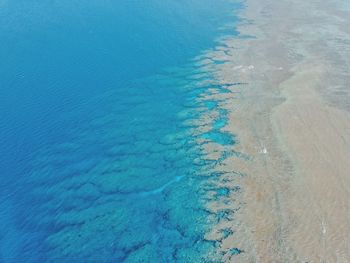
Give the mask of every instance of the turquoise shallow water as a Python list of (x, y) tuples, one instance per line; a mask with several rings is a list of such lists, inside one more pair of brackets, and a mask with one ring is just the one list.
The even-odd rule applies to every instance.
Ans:
[[(220, 262), (220, 254), (216, 253), (216, 244), (205, 240), (204, 235), (224, 214), (210, 215), (206, 208), (208, 179), (221, 175), (213, 169), (218, 161), (206, 160), (203, 146), (210, 141), (223, 145), (233, 145), (236, 138), (220, 129), (226, 125), (227, 111), (220, 110), (214, 124), (197, 121), (218, 107), (218, 101), (198, 99), (211, 88), (224, 93), (226, 88), (216, 83), (213, 74), (192, 59), (215, 46), (215, 39), (221, 36), (236, 34), (233, 25), (223, 27), (237, 21), (232, 12), (240, 8), (239, 4), (223, 0), (161, 1), (24, 1), (0, 1), (0, 53), (1, 57), (0, 94), (1, 177), (0, 212), (0, 262), (45, 262)], [(229, 189), (215, 189), (217, 198), (228, 195)], [(203, 131), (204, 125), (212, 128)]]

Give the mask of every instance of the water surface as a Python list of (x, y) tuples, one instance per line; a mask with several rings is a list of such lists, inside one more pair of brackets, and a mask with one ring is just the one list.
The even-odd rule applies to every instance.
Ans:
[(236, 22), (233, 12), (240, 5), (224, 0), (81, 1), (65, 1), (15, 0), (0, 2), (0, 136), (1, 140), (0, 249), (0, 262), (39, 262), (195, 262), (220, 260), (215, 253), (215, 243), (204, 241), (204, 235), (212, 223), (205, 208), (205, 181), (213, 172), (213, 162), (204, 159), (202, 145), (197, 142), (211, 140), (221, 144), (233, 144), (235, 139), (219, 130), (225, 125), (224, 114), (217, 121), (212, 130), (200, 133), (197, 119), (215, 108), (215, 101), (203, 103), (197, 97), (213, 86), (213, 75), (191, 59), (215, 47), (215, 40), (221, 36), (235, 34), (234, 27), (225, 25)]

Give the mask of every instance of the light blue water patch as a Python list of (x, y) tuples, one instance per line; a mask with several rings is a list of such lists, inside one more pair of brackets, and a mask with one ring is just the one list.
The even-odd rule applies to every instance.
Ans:
[(226, 63), (229, 61), (223, 60), (213, 60), (214, 64), (219, 65), (221, 65)]
[(227, 197), (229, 195), (230, 191), (230, 189), (225, 187), (226, 188), (219, 188), (217, 191), (217, 197)]
[(216, 101), (208, 101), (210, 100), (204, 102), (204, 103), (206, 107), (210, 110), (212, 110), (216, 108), (218, 104), (218, 102)]
[(202, 137), (204, 139), (223, 145), (232, 145), (236, 142), (235, 141), (231, 134), (227, 132), (216, 131), (214, 130), (203, 134)]
[(218, 119), (214, 121), (213, 128), (217, 130), (219, 130), (227, 125), (228, 121), (227, 119)]
[(222, 233), (223, 235), (223, 239), (225, 239), (234, 233), (233, 232), (230, 228), (226, 228), (228, 229), (223, 229)]

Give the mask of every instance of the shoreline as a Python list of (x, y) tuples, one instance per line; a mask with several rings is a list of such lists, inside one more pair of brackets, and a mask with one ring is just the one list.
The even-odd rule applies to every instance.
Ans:
[[(220, 240), (220, 251), (226, 252), (234, 246), (245, 252), (232, 256), (225, 254), (224, 261), (230, 262), (350, 262), (350, 220), (349, 207), (350, 183), (348, 161), (350, 157), (350, 97), (347, 85), (350, 81), (350, 26), (350, 12), (340, 8), (340, 1), (306, 3), (300, 0), (288, 1), (269, 0), (262, 3), (257, 0), (248, 0), (242, 16), (243, 21), (238, 29), (242, 36), (251, 36), (225, 40), (224, 51), (217, 50), (211, 55), (227, 62), (218, 66), (217, 77), (222, 84), (239, 82), (248, 84), (230, 87), (231, 97), (219, 106), (229, 111), (229, 124), (221, 130), (237, 135), (238, 142), (233, 150), (250, 158), (231, 156), (216, 168), (227, 173), (234, 171), (242, 175), (231, 180), (231, 184), (238, 185), (243, 191), (230, 194), (231, 203), (223, 205), (213, 204), (212, 210), (222, 208), (234, 210), (234, 220), (224, 220), (208, 235), (211, 240)], [(234, 233), (225, 238), (219, 239), (219, 233), (228, 228)]]

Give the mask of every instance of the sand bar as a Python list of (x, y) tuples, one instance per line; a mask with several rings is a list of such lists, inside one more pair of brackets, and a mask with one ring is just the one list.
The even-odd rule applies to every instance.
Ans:
[(239, 194), (233, 192), (231, 205), (233, 210), (239, 207), (235, 214), (235, 220), (221, 222), (211, 234), (212, 238), (222, 229), (231, 228), (233, 234), (221, 240), (220, 248), (225, 252), (234, 246), (245, 252), (234, 256), (225, 254), (226, 262), (350, 262), (350, 15), (349, 8), (341, 1), (261, 0), (247, 0), (239, 31), (243, 37), (238, 39), (227, 39), (225, 45), (227, 62), (220, 66), (217, 76), (223, 83), (240, 82), (247, 84), (234, 87), (235, 94), (228, 104), (220, 105), (230, 111), (230, 122), (224, 129), (236, 135), (239, 141), (234, 150), (250, 157), (246, 158), (228, 157), (221, 169), (235, 172), (244, 175), (235, 179), (234, 183), (239, 185), (243, 191)]

